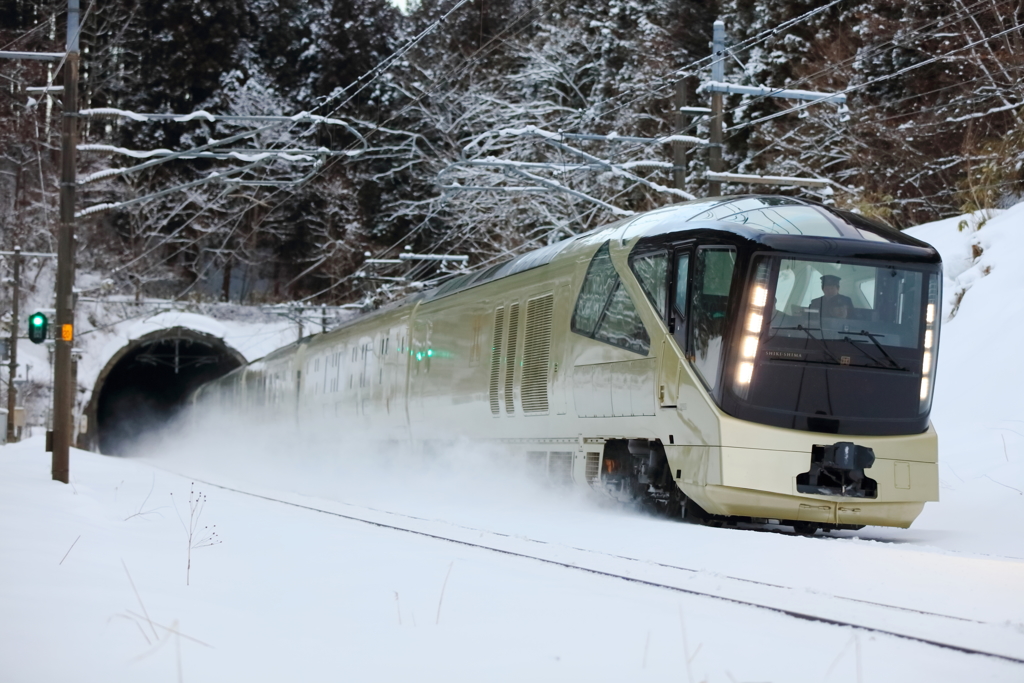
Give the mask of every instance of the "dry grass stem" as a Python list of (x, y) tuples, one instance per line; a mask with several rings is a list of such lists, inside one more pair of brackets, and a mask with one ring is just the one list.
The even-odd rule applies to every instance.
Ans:
[[(207, 500), (206, 495), (195, 491), (193, 482), (191, 486), (188, 504), (189, 508), (189, 521), (187, 526), (174, 504), (175, 512), (179, 519), (186, 534), (187, 540), (187, 556), (186, 585), (190, 584), (191, 552), (196, 549), (216, 545), (221, 543), (216, 530), (216, 525), (199, 527), (199, 522)], [(173, 503), (173, 492), (171, 494)]]
[(146, 497), (140, 505), (138, 511), (125, 518), (125, 522), (137, 516), (143, 516), (151, 514), (157, 514), (159, 509), (149, 510), (143, 510), (151, 495), (155, 487), (155, 473), (151, 483), (151, 487)]
[(454, 562), (453, 560), (449, 566), (445, 579), (442, 586), (442, 590), (440, 595), (436, 617), (435, 621), (435, 625), (438, 625), (446, 587)]
[(152, 621), (149, 616), (139, 593), (123, 559), (121, 561), (134, 593), (139, 603), (146, 621), (149, 625), (155, 639), (159, 639)]
[(68, 550), (62, 558), (58, 565), (62, 565), (63, 562), (70, 553), (73, 548), (77, 542), (81, 537), (81, 535), (79, 535), (71, 545)]

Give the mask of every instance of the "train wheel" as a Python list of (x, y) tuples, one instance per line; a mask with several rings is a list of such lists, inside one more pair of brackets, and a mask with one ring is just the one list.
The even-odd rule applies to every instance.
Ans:
[(684, 511), (685, 497), (677, 487), (670, 495), (666, 503), (665, 513), (668, 518), (673, 519), (680, 520), (684, 518)]
[(799, 535), (808, 536), (814, 536), (819, 529), (819, 525), (809, 522), (794, 522), (792, 525), (795, 533)]

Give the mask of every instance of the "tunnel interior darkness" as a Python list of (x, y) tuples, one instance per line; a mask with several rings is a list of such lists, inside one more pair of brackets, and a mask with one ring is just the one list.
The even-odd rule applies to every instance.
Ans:
[(180, 410), (191, 393), (201, 385), (225, 374), (242, 364), (222, 343), (206, 342), (190, 338), (166, 337), (141, 344), (127, 352), (109, 371), (102, 383), (96, 405), (96, 427), (100, 452), (107, 454), (125, 454), (131, 443), (146, 432), (163, 425)]

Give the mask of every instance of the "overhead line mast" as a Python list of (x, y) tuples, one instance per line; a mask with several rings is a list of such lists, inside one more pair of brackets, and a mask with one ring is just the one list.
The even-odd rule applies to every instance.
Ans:
[(60, 197), (60, 218), (57, 253), (55, 361), (53, 383), (53, 404), (52, 447), (51, 479), (65, 483), (69, 483), (69, 453), (72, 437), (72, 406), (74, 398), (72, 355), (74, 339), (74, 232), (76, 189), (76, 160), (79, 63), (79, 0), (68, 0), (67, 27), (67, 53), (64, 64), (63, 114)]

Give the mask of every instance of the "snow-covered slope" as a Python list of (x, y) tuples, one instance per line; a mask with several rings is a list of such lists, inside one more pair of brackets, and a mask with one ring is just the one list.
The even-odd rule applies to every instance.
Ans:
[(1021, 351), (1024, 338), (1024, 202), (1004, 211), (991, 213), (987, 221), (980, 215), (948, 219), (912, 228), (908, 233), (935, 246), (942, 255), (945, 269), (944, 314), (932, 420), (939, 434), (941, 503), (929, 505), (912, 530), (916, 537), (945, 547), (1024, 558), (1024, 451), (1024, 358)]
[(1024, 402), (1024, 366), (1014, 357), (1024, 325), (1024, 204), (991, 217), (980, 230), (958, 231), (959, 218), (921, 226), (910, 233), (937, 246), (946, 262), (945, 309), (933, 419), (940, 436), (941, 496), (909, 530), (871, 528), (814, 538), (693, 526), (649, 517), (584, 497), (553, 496), (505, 471), (501, 490), (479, 485), (483, 476), (493, 476), (494, 459), (457, 459), (459, 473), (405, 461), (376, 465), (347, 434), (336, 434), (330, 444), (312, 444), (262, 425), (164, 444), (129, 460), (73, 451), (70, 487), (49, 481), (49, 459), (39, 438), (0, 449), (0, 679), (7, 681), (267, 680), (587, 680), (792, 681), (1023, 680), (1024, 664), (950, 651), (873, 632), (795, 619), (782, 614), (571, 570), (422, 536), (414, 536), (197, 482), (206, 502), (198, 523), (199, 538), (215, 530), (222, 545), (194, 544), (187, 586), (189, 500), (193, 477), (355, 518), (395, 512), (440, 536), (493, 540), (528, 553), (535, 547), (570, 558), (596, 556), (634, 559), (638, 577), (669, 567), (686, 567), (685, 585), (726, 589), (740, 581), (756, 597), (763, 586), (793, 598), (790, 608), (826, 603), (837, 621), (868, 607), (893, 610), (893, 622), (917, 620), (926, 634), (932, 617), (955, 629), (989, 629), (1012, 649), (1024, 630)]

